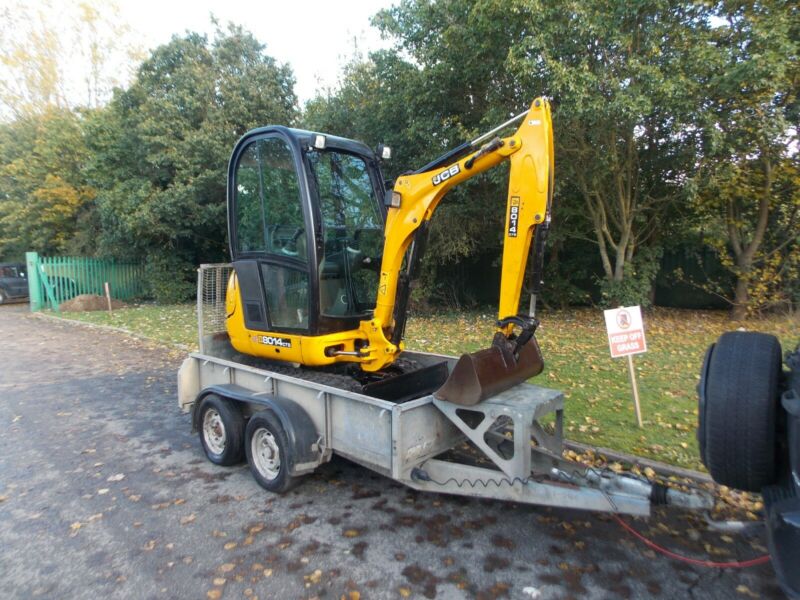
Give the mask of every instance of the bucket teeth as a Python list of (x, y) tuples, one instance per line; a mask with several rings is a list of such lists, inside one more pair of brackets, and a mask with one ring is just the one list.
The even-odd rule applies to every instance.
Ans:
[(500, 393), (542, 372), (544, 364), (542, 354), (534, 336), (517, 351), (516, 344), (498, 331), (489, 348), (461, 356), (444, 385), (434, 393), (435, 398), (461, 405), (471, 406)]

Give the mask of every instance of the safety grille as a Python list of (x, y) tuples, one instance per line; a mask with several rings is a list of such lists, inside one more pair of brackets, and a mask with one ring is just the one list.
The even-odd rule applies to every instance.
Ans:
[(230, 264), (203, 264), (198, 271), (198, 291), (197, 298), (198, 328), (200, 351), (205, 352), (205, 340), (219, 333), (226, 331), (225, 319), (226, 315), (225, 302), (227, 284), (233, 269)]

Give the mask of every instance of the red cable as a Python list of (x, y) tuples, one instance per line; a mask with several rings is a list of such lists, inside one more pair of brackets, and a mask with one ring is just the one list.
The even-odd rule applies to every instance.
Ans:
[(644, 536), (628, 524), (616, 514), (610, 515), (616, 520), (618, 524), (650, 548), (659, 552), (671, 558), (691, 564), (701, 566), (713, 568), (745, 568), (763, 564), (769, 561), (770, 557), (768, 554), (752, 559), (740, 562), (736, 561), (728, 562), (718, 562), (696, 559), (680, 555), (658, 545)]

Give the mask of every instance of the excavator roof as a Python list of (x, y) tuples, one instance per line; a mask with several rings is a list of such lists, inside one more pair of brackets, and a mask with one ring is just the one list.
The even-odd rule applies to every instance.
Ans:
[(282, 136), (296, 141), (301, 147), (305, 148), (313, 146), (313, 142), (316, 136), (325, 136), (325, 148), (333, 148), (366, 156), (371, 159), (375, 158), (374, 150), (363, 143), (358, 141), (318, 132), (299, 129), (278, 125), (269, 125), (248, 131), (238, 142), (237, 147), (241, 145), (252, 137), (270, 133), (277, 133)]

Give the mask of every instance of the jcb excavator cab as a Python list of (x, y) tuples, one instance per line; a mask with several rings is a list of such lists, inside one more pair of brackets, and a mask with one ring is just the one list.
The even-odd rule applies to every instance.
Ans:
[[(361, 142), (279, 126), (271, 126), (251, 131), (238, 142), (233, 152), (228, 171), (228, 219), (230, 250), (237, 279), (241, 305), (236, 307), (235, 293), (228, 293), (228, 312), (239, 309), (248, 340), (267, 352), (283, 353), (276, 359), (301, 361), (299, 336), (317, 336), (357, 328), (360, 321), (369, 318), (375, 306), (385, 214), (383, 205), (384, 183), (378, 162), (373, 152)], [(268, 336), (248, 335), (254, 332), (269, 332)]]

